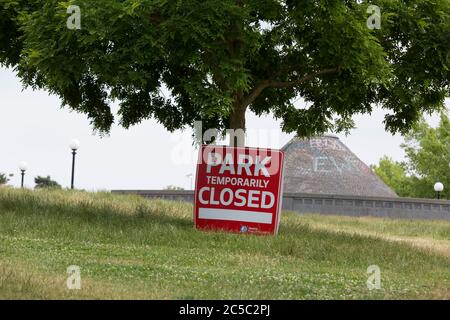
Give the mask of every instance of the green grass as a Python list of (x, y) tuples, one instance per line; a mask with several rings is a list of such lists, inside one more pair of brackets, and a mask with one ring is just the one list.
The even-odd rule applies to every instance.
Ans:
[[(345, 299), (450, 298), (450, 255), (436, 247), (450, 243), (450, 223), (319, 216), (283, 213), (280, 230), (278, 236), (255, 236), (196, 231), (192, 226), (192, 205), (174, 202), (150, 201), (132, 196), (118, 196), (109, 194), (61, 191), (31, 191), (0, 188), (0, 298), (77, 299), (95, 298), (108, 299), (134, 298), (141, 299)], [(81, 266), (82, 290), (68, 290), (66, 286), (66, 268), (71, 265)], [(368, 265), (378, 265), (381, 269), (382, 288), (378, 290), (367, 290)], [(417, 246), (413, 239), (427, 241), (428, 246)]]
[(382, 235), (400, 236), (409, 237), (418, 237), (439, 240), (450, 240), (450, 223), (441, 221), (427, 220), (423, 220), (419, 222), (415, 220), (379, 219), (372, 217), (359, 217), (357, 218), (351, 217), (314, 215), (305, 215), (303, 220), (314, 226), (321, 226), (340, 229), (343, 231), (360, 231), (366, 233), (376, 233)]

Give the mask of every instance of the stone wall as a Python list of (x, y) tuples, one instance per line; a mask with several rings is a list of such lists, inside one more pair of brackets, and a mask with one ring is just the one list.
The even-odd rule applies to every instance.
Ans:
[[(319, 195), (292, 193), (285, 193), (283, 196), (283, 210), (294, 211), (300, 213), (314, 213), (334, 215), (386, 217), (394, 218), (415, 219), (450, 220), (450, 201), (444, 200), (419, 199), (407, 198), (391, 198), (352, 196), (330, 195)], [(112, 193), (121, 194), (136, 194), (150, 199), (159, 198), (168, 200), (194, 202), (194, 191), (126, 190), (113, 190)]]

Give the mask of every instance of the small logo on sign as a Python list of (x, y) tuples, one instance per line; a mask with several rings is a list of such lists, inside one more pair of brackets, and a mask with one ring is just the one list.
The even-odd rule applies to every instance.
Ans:
[(249, 232), (248, 231), (248, 227), (246, 226), (241, 226), (240, 228), (240, 232), (243, 233)]

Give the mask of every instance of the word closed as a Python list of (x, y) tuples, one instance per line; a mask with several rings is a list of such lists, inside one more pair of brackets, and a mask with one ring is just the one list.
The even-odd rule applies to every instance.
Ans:
[(202, 146), (199, 155), (196, 180), (194, 215), (195, 224), (198, 229), (221, 230), (232, 232), (267, 234), (277, 234), (280, 216), (284, 154), (278, 150), (251, 148), (236, 148), (221, 146)]

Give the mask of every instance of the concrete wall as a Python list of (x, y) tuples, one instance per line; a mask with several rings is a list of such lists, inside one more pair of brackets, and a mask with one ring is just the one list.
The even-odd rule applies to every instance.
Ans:
[[(300, 213), (314, 213), (334, 215), (361, 216), (389, 217), (394, 218), (415, 219), (450, 220), (450, 201), (444, 200), (415, 199), (411, 198), (387, 198), (371, 197), (328, 195), (298, 194), (286, 193), (283, 196), (283, 210), (294, 211)], [(136, 194), (150, 199), (159, 198), (169, 200), (194, 202), (194, 191), (146, 190), (113, 190), (112, 193), (123, 194)]]

